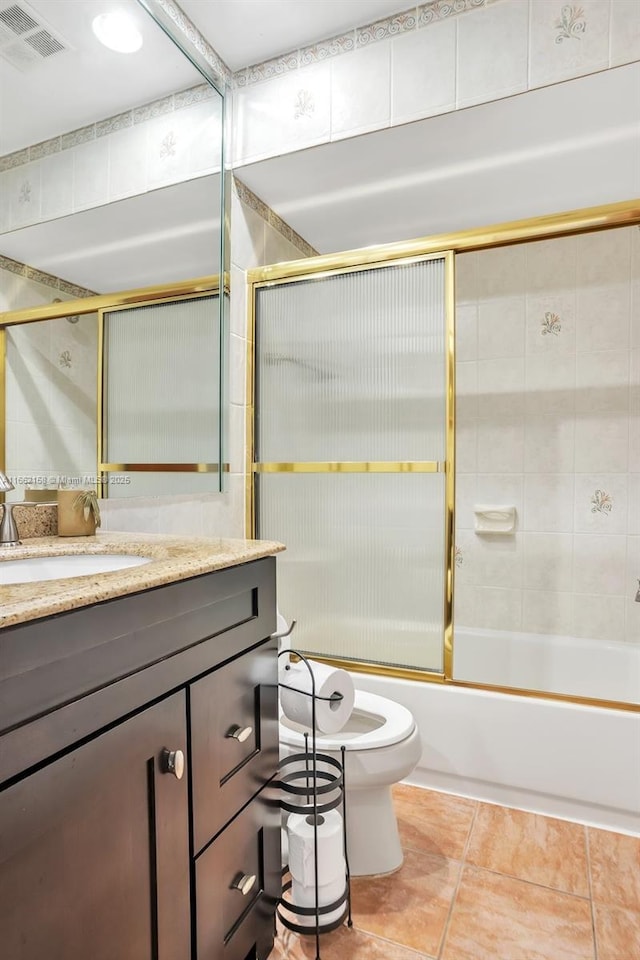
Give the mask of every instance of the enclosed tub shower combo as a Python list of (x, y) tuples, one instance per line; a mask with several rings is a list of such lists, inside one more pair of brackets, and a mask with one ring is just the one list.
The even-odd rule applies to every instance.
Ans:
[(639, 771), (629, 760), (639, 748), (636, 713), (640, 704), (640, 530), (637, 504), (640, 500), (640, 207), (630, 202), (545, 218), (282, 264), (250, 272), (247, 530), (288, 543), (279, 568), (279, 602), (284, 615), (298, 618), (297, 646), (307, 654), (353, 671), (357, 689), (405, 706), (418, 724), (422, 753), (411, 779), (424, 785), (625, 830), (635, 830)]

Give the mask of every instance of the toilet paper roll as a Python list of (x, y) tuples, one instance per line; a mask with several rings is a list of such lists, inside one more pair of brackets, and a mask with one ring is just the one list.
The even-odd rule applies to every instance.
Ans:
[[(344, 894), (346, 885), (346, 870), (343, 858), (341, 875), (329, 883), (318, 886), (318, 906), (322, 907), (332, 903), (338, 899)], [(291, 901), (297, 906), (315, 909), (316, 903), (315, 887), (302, 884), (293, 878), (291, 890)], [(329, 913), (319, 915), (320, 924), (328, 924), (339, 918), (344, 909), (344, 903)], [(303, 926), (315, 926), (315, 915), (308, 916), (306, 915), (296, 916), (296, 922)]]
[[(288, 842), (289, 870), (293, 880), (306, 887), (313, 887), (315, 883), (315, 862), (314, 829), (312, 818), (301, 814), (291, 814), (286, 829)], [(332, 883), (345, 875), (344, 863), (343, 824), (341, 815), (337, 811), (333, 810), (320, 816), (317, 829), (318, 841), (318, 885), (323, 886)]]
[[(317, 730), (327, 734), (335, 733), (341, 730), (349, 720), (353, 710), (355, 695), (353, 681), (346, 671), (313, 661), (308, 661), (315, 680), (316, 706), (315, 713)], [(282, 712), (291, 720), (306, 727), (312, 728), (313, 715), (311, 675), (306, 664), (301, 661), (291, 666), (280, 678), (280, 700)], [(333, 694), (340, 694), (343, 699), (328, 700)]]

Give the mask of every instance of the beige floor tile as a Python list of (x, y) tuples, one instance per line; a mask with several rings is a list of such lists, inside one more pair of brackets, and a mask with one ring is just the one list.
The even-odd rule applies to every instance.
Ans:
[[(352, 928), (344, 926), (335, 931), (321, 936), (320, 947), (322, 960), (431, 960), (426, 955)], [(268, 960), (315, 960), (315, 937), (299, 937), (290, 931), (281, 929)]]
[(579, 896), (589, 897), (585, 829), (582, 825), (508, 808), (481, 803), (473, 828), (465, 862), (512, 877), (536, 883)]
[(407, 849), (403, 866), (396, 874), (384, 877), (356, 878), (352, 885), (353, 920), (358, 928), (429, 955), (437, 955), (461, 865), (453, 861)]
[(441, 960), (595, 960), (590, 907), (589, 901), (466, 865), (454, 905)]
[(476, 801), (420, 788), (399, 784), (393, 790), (394, 806), (397, 816), (403, 848), (409, 848), (454, 859), (461, 859), (477, 805)]
[(635, 910), (631, 910), (606, 904), (594, 903), (594, 920), (598, 960), (638, 960), (640, 956), (640, 913)]
[(640, 839), (603, 830), (588, 828), (589, 854), (592, 883), (592, 896), (594, 901), (619, 905), (640, 911)]

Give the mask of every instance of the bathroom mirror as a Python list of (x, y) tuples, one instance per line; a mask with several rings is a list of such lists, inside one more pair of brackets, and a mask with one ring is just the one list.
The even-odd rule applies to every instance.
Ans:
[[(196, 67), (137, 0), (32, 0), (28, 3), (0, 0), (0, 267), (0, 311), (38, 310), (59, 301), (186, 283), (193, 278), (216, 277), (222, 273), (223, 175), (223, 94)], [(71, 315), (6, 328), (5, 472), (25, 475), (86, 476), (97, 473), (98, 315)], [(169, 470), (139, 474), (130, 488), (137, 494), (220, 490), (220, 407), (218, 402), (205, 444), (216, 452), (208, 475)], [(99, 41), (92, 28), (97, 16), (126, 12), (143, 45), (133, 54), (110, 50)], [(211, 353), (206, 365), (212, 395), (220, 396), (223, 297), (210, 299)]]

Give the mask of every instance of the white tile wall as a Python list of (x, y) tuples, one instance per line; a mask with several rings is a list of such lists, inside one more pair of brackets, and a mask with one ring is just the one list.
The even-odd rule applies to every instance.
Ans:
[(640, 59), (640, 4), (635, 0), (612, 0), (611, 9), (610, 64), (614, 66)]
[(315, 57), (288, 58), (283, 77), (276, 69), (250, 71), (259, 81), (239, 86), (235, 95), (241, 110), (234, 159), (239, 163), (296, 150), (312, 144), (411, 121), (596, 72), (640, 59), (640, 4), (635, 0), (581, 0), (572, 4), (562, 0), (498, 0), (460, 13), (461, 5), (448, 5), (442, 19), (433, 18), (392, 35), (392, 30), (379, 31), (381, 39), (357, 50), (357, 44), (320, 44), (328, 58), (321, 65), (331, 71), (330, 91), (325, 82), (317, 96), (322, 116), (331, 115), (331, 130), (317, 122), (297, 128), (293, 136), (281, 127), (281, 114), (290, 110), (288, 89), (312, 88), (318, 63)]
[(455, 109), (456, 93), (456, 51), (457, 21), (452, 18), (422, 30), (405, 34), (395, 39), (391, 46), (391, 89), (392, 93), (391, 124), (395, 125), (449, 111)]
[(535, 0), (530, 5), (530, 72), (529, 81), (531, 86), (540, 86), (603, 69), (609, 67), (609, 28), (610, 0), (582, 0), (578, 3), (569, 4), (561, 0)]
[(504, 0), (481, 11), (483, 16), (471, 15), (459, 18), (458, 25), (457, 70), (457, 104), (459, 108), (500, 98), (527, 90), (527, 76), (528, 4), (518, 0)]
[[(457, 419), (459, 462), (457, 476), (457, 545), (460, 551), (455, 581), (463, 596), (456, 602), (458, 624), (512, 630), (520, 610), (522, 630), (597, 639), (640, 641), (640, 603), (635, 602), (640, 566), (640, 349), (628, 349), (640, 339), (640, 232), (635, 227), (595, 234), (461, 255), (456, 263), (459, 361)], [(516, 505), (516, 535), (491, 538), (474, 533), (473, 504)]]
[(323, 62), (298, 71), (291, 72), (265, 83), (237, 90), (234, 103), (234, 156), (241, 156), (246, 161), (288, 152), (329, 140), (331, 131), (330, 103), (331, 64)]
[[(7, 336), (6, 427), (6, 472), (14, 478), (15, 491), (10, 495), (11, 499), (22, 499), (25, 486), (49, 486), (95, 476), (96, 468), (95, 451), (97, 363), (97, 322), (95, 316), (87, 315), (73, 325), (62, 319), (18, 326), (10, 329)], [(32, 306), (43, 285), (21, 277), (21, 296)], [(18, 299), (6, 305), (11, 309), (24, 305)], [(51, 290), (49, 286), (44, 301), (51, 301)]]
[[(331, 139), (336, 140), (388, 126), (390, 122), (391, 106), (391, 41), (385, 41), (331, 60)], [(353, 95), (356, 89), (359, 95)]]
[(78, 137), (67, 149), (13, 168), (0, 171), (0, 232), (6, 231), (104, 204), (173, 183), (219, 171), (221, 162), (218, 153), (220, 117), (217, 100), (206, 100), (159, 116), (146, 119), (96, 138), (93, 129), (89, 127), (88, 138)]

